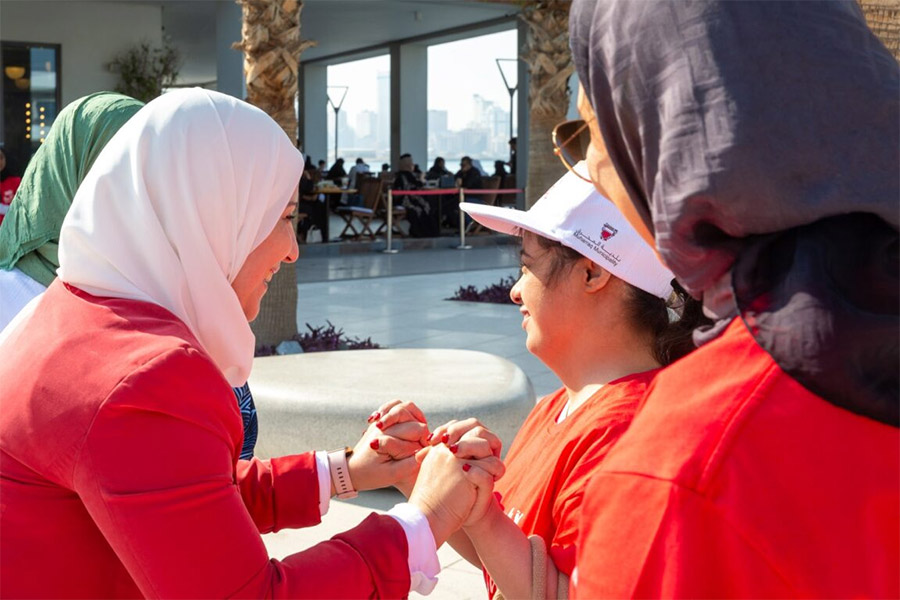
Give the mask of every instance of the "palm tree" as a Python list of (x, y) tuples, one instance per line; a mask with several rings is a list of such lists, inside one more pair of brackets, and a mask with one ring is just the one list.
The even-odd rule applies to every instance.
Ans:
[(881, 40), (896, 59), (900, 62), (900, 0), (859, 0), (868, 25)]
[(529, 91), (528, 176), (526, 190), (526, 206), (530, 207), (566, 171), (554, 154), (551, 137), (552, 128), (566, 117), (570, 100), (568, 81), (574, 70), (569, 44), (568, 28), (569, 0), (529, 0), (523, 3), (518, 2), (522, 7), (521, 17), (528, 26), (528, 35), (520, 56), (529, 66)]
[[(243, 7), (242, 41), (233, 45), (244, 52), (244, 69), (248, 95), (247, 101), (263, 110), (275, 120), (296, 145), (298, 126), (295, 103), (298, 87), (299, 58), (301, 53), (316, 42), (300, 39), (300, 17), (303, 0), (236, 0)], [(271, 283), (262, 303), (259, 317), (251, 324), (259, 345), (275, 345), (296, 334), (297, 281), (295, 268), (285, 268), (280, 270)]]

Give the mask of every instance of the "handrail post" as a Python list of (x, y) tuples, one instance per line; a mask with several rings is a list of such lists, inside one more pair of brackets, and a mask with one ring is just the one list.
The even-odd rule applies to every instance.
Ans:
[[(465, 240), (465, 218), (463, 210), (459, 207), (459, 217), (460, 239), (460, 245), (455, 249), (464, 250), (471, 249), (472, 245), (466, 245)], [(460, 187), (459, 192), (459, 203), (464, 202), (464, 188)]]
[(386, 239), (387, 243), (386, 248), (382, 253), (393, 254), (398, 253), (398, 250), (392, 248), (393, 211), (393, 198), (392, 189), (389, 188), (387, 192), (387, 213), (386, 217), (387, 229)]

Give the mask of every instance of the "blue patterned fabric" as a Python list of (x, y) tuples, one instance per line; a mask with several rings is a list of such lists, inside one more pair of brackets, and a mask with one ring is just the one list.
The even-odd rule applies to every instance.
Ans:
[(258, 434), (258, 424), (256, 408), (249, 388), (249, 384), (245, 383), (242, 387), (232, 388), (236, 396), (241, 413), (243, 423), (244, 437), (240, 458), (247, 460), (252, 459)]

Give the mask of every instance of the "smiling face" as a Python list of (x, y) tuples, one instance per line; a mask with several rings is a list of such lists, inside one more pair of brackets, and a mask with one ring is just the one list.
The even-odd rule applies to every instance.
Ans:
[(252, 321), (258, 316), (261, 300), (268, 288), (268, 284), (283, 262), (293, 263), (297, 259), (299, 252), (293, 224), (293, 220), (298, 198), (298, 191), (295, 190), (280, 218), (271, 232), (249, 255), (231, 285), (237, 295), (244, 313), (248, 321)]
[(527, 349), (551, 368), (566, 356), (570, 338), (580, 332), (578, 308), (579, 292), (577, 266), (569, 264), (560, 270), (553, 250), (541, 246), (535, 234), (524, 232), (521, 252), (521, 275), (509, 293), (511, 300), (518, 305), (523, 316), (522, 328), (527, 332), (526, 345)]

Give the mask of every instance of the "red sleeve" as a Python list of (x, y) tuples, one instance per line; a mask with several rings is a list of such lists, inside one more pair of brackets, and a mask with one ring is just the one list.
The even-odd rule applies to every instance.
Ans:
[[(390, 517), (373, 515), (356, 528), (280, 562), (268, 558), (262, 539), (240, 492), (235, 467), (240, 420), (235, 418), (231, 393), (210, 360), (194, 350), (177, 350), (158, 357), (124, 379), (101, 406), (78, 454), (73, 481), (82, 502), (115, 553), (146, 597), (197, 598), (242, 596), (259, 598), (406, 597), (410, 587), (406, 540), (401, 526)], [(283, 523), (278, 511), (283, 501), (264, 497), (281, 486), (277, 460), (268, 474), (249, 464), (241, 483), (245, 486), (252, 479), (270, 483), (252, 486), (250, 507), (255, 513), (270, 514), (273, 527)], [(296, 489), (300, 482), (289, 478), (286, 490)]]
[(303, 454), (263, 460), (257, 459), (238, 461), (236, 468), (237, 483), (245, 505), (259, 532), (268, 533), (287, 528), (298, 528), (316, 525), (320, 522), (318, 481), (314, 451)]
[(580, 454), (578, 462), (563, 481), (553, 502), (553, 517), (556, 527), (553, 537), (548, 544), (548, 551), (556, 566), (560, 571), (570, 575), (575, 567), (576, 555), (576, 546), (581, 525), (581, 516), (586, 487), (591, 478), (596, 474), (599, 466), (615, 443), (628, 428), (630, 421), (606, 427), (600, 434), (587, 435), (578, 441), (587, 446)]
[(582, 513), (582, 531), (579, 539), (577, 573), (572, 580), (571, 597), (576, 598), (657, 598), (794, 597), (798, 595), (776, 571), (776, 565), (770, 564), (724, 516), (719, 508), (697, 493), (668, 481), (631, 474), (599, 473), (589, 485)]

